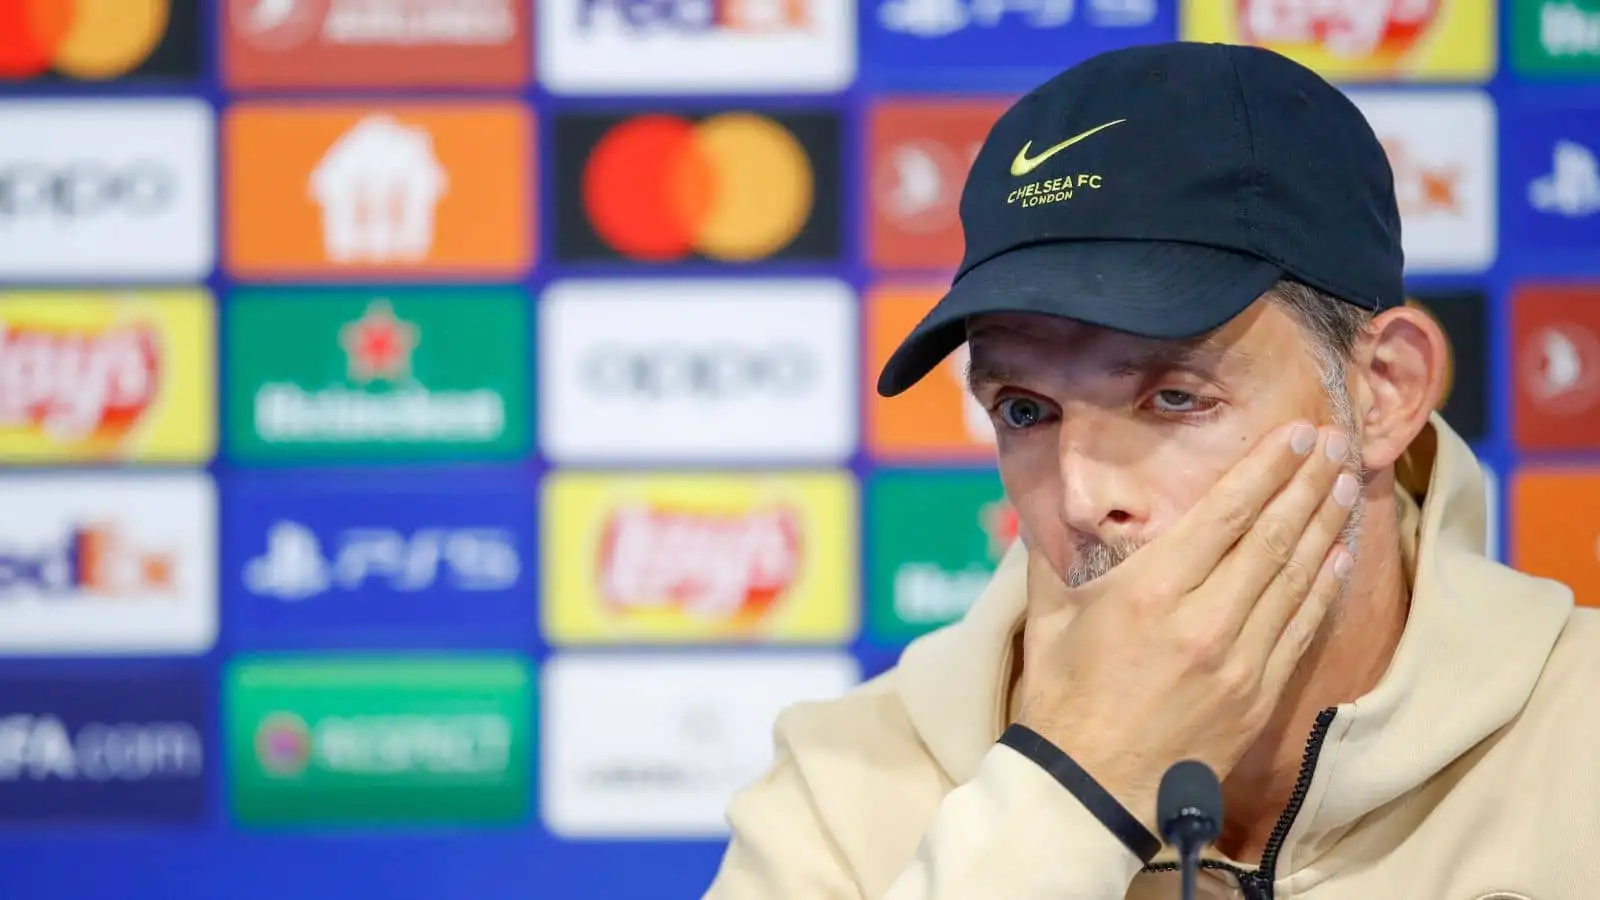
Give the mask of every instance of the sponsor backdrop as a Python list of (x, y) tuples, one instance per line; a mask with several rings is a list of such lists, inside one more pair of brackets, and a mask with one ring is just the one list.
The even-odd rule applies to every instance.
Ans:
[[(773, 715), (788, 703), (837, 695), (888, 666), (906, 642), (963, 614), (1017, 530), (993, 466), (989, 420), (961, 391), (962, 353), (901, 399), (881, 402), (869, 384), (893, 346), (936, 299), (959, 255), (960, 183), (989, 125), (1021, 91), (1098, 50), (1175, 37), (1266, 45), (1306, 61), (1346, 87), (1389, 149), (1403, 211), (1413, 299), (1452, 335), (1451, 389), (1443, 411), (1486, 460), (1491, 553), (1600, 598), (1600, 0), (0, 0), (0, 537), (0, 850), (6, 898), (97, 900), (551, 898), (682, 900), (698, 897), (720, 858), (725, 800), (767, 764)], [(1160, 141), (1159, 122), (1093, 140)]]

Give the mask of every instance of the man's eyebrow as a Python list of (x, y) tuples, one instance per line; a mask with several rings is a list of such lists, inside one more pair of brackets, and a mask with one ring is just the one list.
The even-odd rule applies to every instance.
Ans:
[(966, 367), (966, 383), (968, 391), (976, 397), (980, 388), (989, 385), (1012, 383), (1015, 379), (1010, 373), (978, 357), (969, 355), (969, 359)]

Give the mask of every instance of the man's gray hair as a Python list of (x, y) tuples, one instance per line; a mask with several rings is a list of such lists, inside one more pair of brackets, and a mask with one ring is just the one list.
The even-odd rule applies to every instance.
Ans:
[(1372, 321), (1373, 313), (1302, 283), (1283, 279), (1270, 290), (1269, 297), (1294, 318), (1306, 335), (1318, 362), (1325, 385), (1332, 390), (1343, 388), (1345, 366), (1352, 358), (1356, 342)]

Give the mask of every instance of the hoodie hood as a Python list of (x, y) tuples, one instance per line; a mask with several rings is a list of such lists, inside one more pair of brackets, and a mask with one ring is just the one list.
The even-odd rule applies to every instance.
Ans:
[[(1486, 510), (1483, 469), (1468, 447), (1436, 414), (1395, 468), (1402, 509), (1401, 533), (1412, 591), (1407, 624), (1385, 676), (1369, 694), (1339, 707), (1328, 729), (1305, 800), (1277, 859), (1279, 876), (1291, 874), (1341, 837), (1363, 816), (1428, 783), (1448, 765), (1511, 721), (1527, 702), (1574, 605), (1571, 591), (1562, 584), (1517, 573), (1485, 556)], [(962, 622), (913, 642), (901, 659), (900, 691), (914, 727), (943, 771), (957, 784), (968, 781), (1006, 723), (1013, 643), (1025, 609), (1026, 552), (1018, 543), (1006, 554), (987, 589)]]

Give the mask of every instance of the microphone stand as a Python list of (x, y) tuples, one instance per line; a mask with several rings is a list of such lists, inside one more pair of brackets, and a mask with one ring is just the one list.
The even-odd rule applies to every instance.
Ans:
[(1181, 881), (1180, 894), (1181, 900), (1194, 900), (1195, 895), (1198, 869), (1199, 852), (1197, 847), (1190, 846), (1185, 848), (1180, 854), (1180, 873)]
[(1160, 784), (1157, 801), (1157, 823), (1164, 840), (1178, 851), (1180, 859), (1180, 886), (1182, 900), (1194, 900), (1201, 850), (1219, 837), (1223, 814), (1220, 782), (1214, 772), (1204, 764), (1191, 759), (1176, 763), (1166, 771)]

